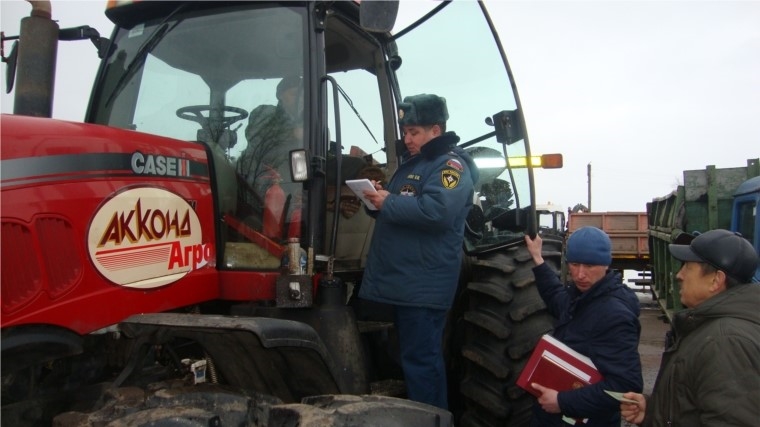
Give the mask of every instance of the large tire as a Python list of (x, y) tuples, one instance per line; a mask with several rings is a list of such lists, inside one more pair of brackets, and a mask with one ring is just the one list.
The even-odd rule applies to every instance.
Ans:
[(152, 384), (144, 389), (139, 387), (105, 388), (105, 393), (96, 408), (88, 411), (72, 411), (57, 415), (52, 422), (52, 427), (210, 427), (244, 426), (251, 427), (453, 427), (451, 412), (428, 405), (399, 398), (379, 396), (328, 395), (307, 397), (300, 403), (284, 403), (278, 398), (244, 390), (211, 384), (204, 384), (188, 386), (184, 381), (178, 380)]
[[(553, 319), (548, 313), (545, 305), (536, 288), (532, 268), (534, 264), (525, 246), (521, 246), (484, 254), (472, 259), (470, 276), (462, 297), (468, 306), (462, 311), (464, 327), (461, 349), (463, 358), (460, 392), (464, 399), (464, 407), (458, 425), (464, 427), (490, 427), (503, 426), (520, 427), (529, 425), (534, 398), (514, 384), (541, 335), (552, 331)], [(561, 258), (562, 241), (551, 237), (544, 240), (544, 259), (557, 272)]]
[(212, 384), (203, 384), (188, 386), (182, 379), (158, 383), (154, 383), (145, 388), (135, 387), (105, 388), (105, 392), (94, 407), (86, 411), (74, 411), (61, 413), (54, 418), (52, 427), (92, 427), (96, 426), (117, 427), (138, 427), (219, 426), (242, 426), (261, 427), (266, 426), (270, 408), (283, 402), (275, 397)]
[(300, 404), (277, 405), (272, 407), (269, 414), (269, 424), (265, 427), (331, 427), (453, 427), (451, 412), (436, 407), (404, 399), (382, 396), (364, 395), (360, 396), (348, 395), (327, 395), (304, 398)]

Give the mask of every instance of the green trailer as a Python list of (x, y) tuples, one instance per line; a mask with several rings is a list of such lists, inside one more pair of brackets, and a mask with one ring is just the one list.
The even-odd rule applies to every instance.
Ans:
[[(718, 168), (711, 166), (698, 170), (688, 170), (683, 172), (683, 184), (678, 186), (676, 190), (666, 196), (653, 199), (647, 206), (650, 257), (652, 270), (652, 291), (669, 321), (675, 313), (683, 308), (679, 296), (679, 285), (675, 278), (681, 263), (669, 255), (668, 244), (679, 243), (690, 234), (718, 228), (744, 230), (738, 224), (732, 224), (735, 196), (737, 190), (741, 184), (754, 177), (760, 176), (760, 159), (748, 159), (746, 167), (726, 168)], [(757, 221), (756, 213), (752, 221)], [(754, 236), (745, 236), (752, 240)], [(756, 205), (753, 212), (757, 212)], [(757, 242), (753, 243), (757, 249)]]

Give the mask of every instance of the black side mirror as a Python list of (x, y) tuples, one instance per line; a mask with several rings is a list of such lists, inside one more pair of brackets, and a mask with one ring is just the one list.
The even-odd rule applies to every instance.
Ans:
[(524, 139), (524, 134), (519, 117), (518, 110), (506, 110), (495, 114), (492, 119), (495, 128), (496, 138), (499, 143), (511, 144)]
[(399, 5), (398, 0), (393, 1), (377, 0), (363, 0), (360, 4), (360, 24), (363, 29), (373, 32), (389, 32), (394, 26), (398, 11)]

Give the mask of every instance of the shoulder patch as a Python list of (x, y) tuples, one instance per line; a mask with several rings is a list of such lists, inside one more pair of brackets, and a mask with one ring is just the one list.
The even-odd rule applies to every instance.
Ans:
[(417, 192), (417, 191), (414, 186), (413, 186), (409, 184), (404, 184), (401, 188), (399, 192), (400, 195), (405, 196), (416, 196)]
[(448, 169), (441, 172), (441, 179), (443, 187), (447, 189), (452, 189), (456, 188), (460, 180), (460, 174), (457, 170)]
[(457, 170), (457, 171), (462, 172), (464, 169), (463, 165), (456, 159), (449, 159), (446, 164), (450, 167)]

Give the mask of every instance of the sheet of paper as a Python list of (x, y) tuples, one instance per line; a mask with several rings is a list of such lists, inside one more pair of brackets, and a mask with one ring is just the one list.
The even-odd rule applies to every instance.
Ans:
[(630, 399), (623, 397), (624, 393), (620, 392), (616, 392), (608, 390), (604, 390), (605, 392), (606, 393), (615, 399), (622, 402), (630, 403), (634, 404), (638, 404), (639, 403), (635, 400)]
[(372, 184), (369, 179), (357, 179), (355, 180), (346, 180), (346, 184), (353, 192), (358, 198), (362, 200), (367, 208), (371, 210), (377, 210), (377, 208), (366, 198), (364, 194), (365, 192), (376, 193), (376, 189)]

